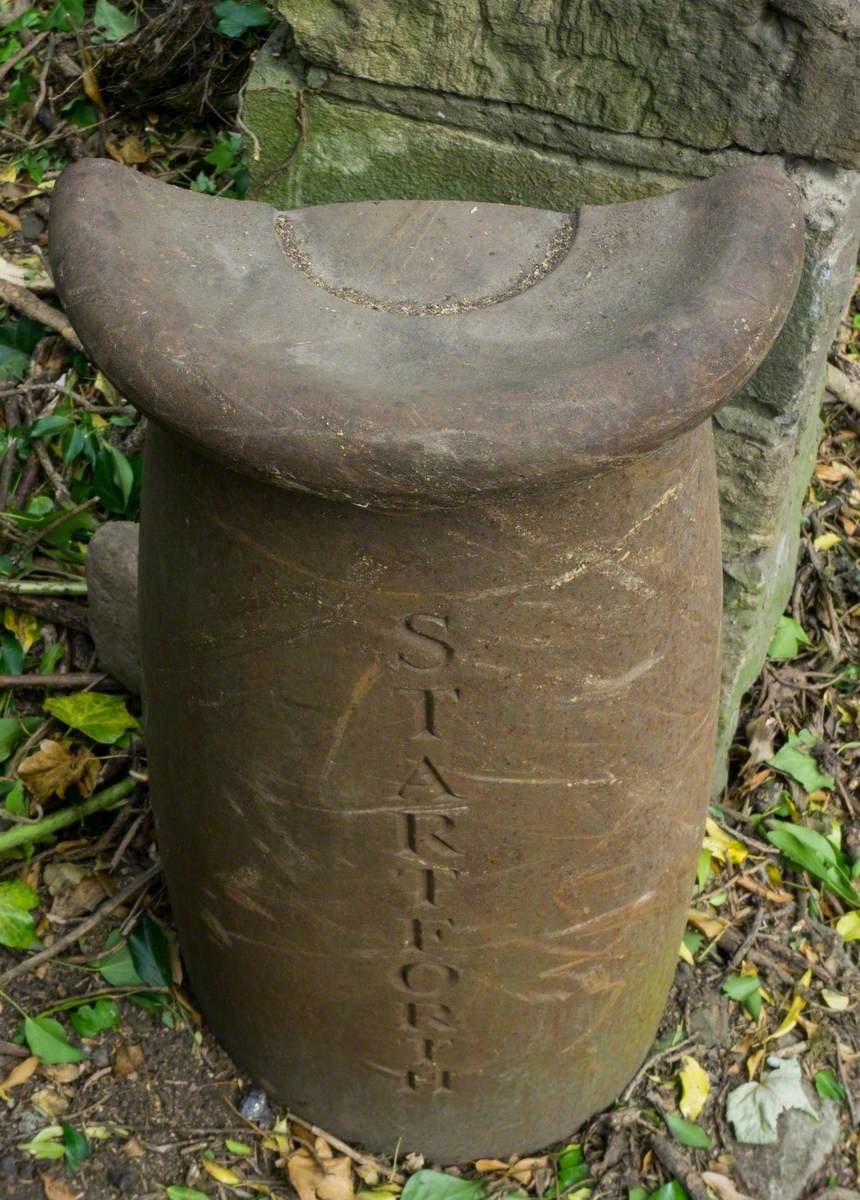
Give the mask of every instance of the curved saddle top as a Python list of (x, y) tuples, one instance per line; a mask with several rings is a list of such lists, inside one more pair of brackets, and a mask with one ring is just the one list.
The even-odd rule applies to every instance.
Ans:
[(765, 165), (745, 168), (659, 198), (565, 214), (485, 203), (392, 201), (339, 204), (279, 213), (262, 204), (213, 198), (161, 184), (104, 159), (70, 166), (56, 186), (51, 213), (50, 253), (60, 297), (85, 347), (118, 388), (152, 418), (231, 467), (289, 487), (378, 506), (444, 505), (480, 492), (584, 474), (649, 449), (701, 422), (752, 373), (778, 332), (795, 295), (803, 253), (803, 223), (796, 191), (783, 175)]

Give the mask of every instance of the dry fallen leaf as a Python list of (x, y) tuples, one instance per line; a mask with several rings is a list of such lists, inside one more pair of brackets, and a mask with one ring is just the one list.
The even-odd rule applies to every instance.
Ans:
[(78, 1200), (78, 1194), (71, 1190), (64, 1181), (56, 1177), (42, 1173), (40, 1173), (40, 1177), (45, 1195), (45, 1200)]
[(131, 1044), (129, 1045), (120, 1045), (117, 1049), (115, 1056), (114, 1069), (117, 1075), (122, 1076), (130, 1075), (144, 1065), (144, 1055), (140, 1044)]
[(109, 140), (105, 141), (105, 147), (109, 155), (116, 161), (123, 165), (143, 164), (150, 160), (150, 154), (135, 135), (128, 135), (119, 145)]
[(37, 1091), (30, 1098), (30, 1103), (47, 1116), (54, 1118), (63, 1115), (68, 1111), (70, 1104), (68, 1097), (56, 1088), (47, 1086)]
[(287, 1171), (290, 1182), (298, 1194), (300, 1200), (351, 1200), (355, 1194), (351, 1160), (346, 1157), (334, 1157), (328, 1144), (318, 1138), (315, 1147), (319, 1156), (319, 1161), (305, 1148), (298, 1149), (287, 1161)]
[(18, 774), (36, 800), (41, 803), (55, 795), (64, 798), (68, 787), (74, 783), (83, 797), (89, 796), (95, 788), (100, 768), (99, 762), (87, 747), (70, 750), (67, 744), (48, 739), (41, 741), (39, 750), (22, 761), (18, 768)]
[(67, 1084), (74, 1081), (87, 1070), (87, 1062), (69, 1062), (43, 1067), (43, 1074), (56, 1083)]
[(749, 1196), (738, 1191), (733, 1182), (724, 1175), (713, 1172), (703, 1172), (702, 1177), (703, 1182), (722, 1200), (753, 1200)]
[(31, 1056), (17, 1064), (0, 1084), (0, 1098), (4, 1098), (3, 1094), (27, 1081), (39, 1065), (41, 1060), (38, 1056)]

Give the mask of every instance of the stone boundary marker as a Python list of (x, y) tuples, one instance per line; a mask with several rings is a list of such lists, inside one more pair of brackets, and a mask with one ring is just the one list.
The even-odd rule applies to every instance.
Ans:
[(860, 232), (860, 8), (847, 0), (542, 0), (278, 0), (285, 21), (260, 53), (244, 95), (243, 118), (253, 144), (252, 196), (285, 208), (358, 199), (443, 198), (517, 203), (561, 210), (654, 195), (765, 157), (783, 166), (803, 194), (808, 251), (800, 290), (788, 322), (760, 371), (715, 418), (722, 503), (725, 598), (723, 695), (717, 781), (720, 785), (742, 695), (760, 669), (776, 619), (790, 595), (797, 551), (800, 509), (814, 457), (827, 352), (851, 288)]

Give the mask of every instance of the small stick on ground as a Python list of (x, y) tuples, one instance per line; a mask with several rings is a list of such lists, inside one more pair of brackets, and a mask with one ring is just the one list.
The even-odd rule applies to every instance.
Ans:
[(0, 675), (0, 690), (14, 688), (45, 689), (70, 689), (90, 687), (102, 683), (110, 678), (106, 673), (61, 673), (47, 674), (29, 673), (17, 675)]
[(0, 585), (0, 604), (8, 605), (20, 611), (32, 614), (47, 622), (64, 626), (73, 630), (89, 634), (90, 630), (87, 608), (82, 604), (57, 598), (32, 596), (12, 593), (5, 585)]
[(860, 1124), (860, 1114), (858, 1114), (857, 1105), (850, 1086), (846, 1071), (841, 1048), (837, 1039), (836, 1046), (836, 1054), (838, 1067), (841, 1081), (846, 1095), (846, 1099), (850, 1114), (852, 1126), (856, 1129)]
[(666, 1170), (681, 1182), (692, 1200), (710, 1200), (709, 1192), (699, 1172), (692, 1168), (685, 1156), (667, 1138), (655, 1133), (650, 1138), (655, 1155)]
[(740, 946), (734, 953), (726, 966), (725, 970), (732, 971), (742, 962), (753, 945), (757, 937), (765, 915), (764, 905), (760, 903), (754, 917), (750, 931)]
[(376, 1158), (359, 1152), (332, 1134), (295, 1113), (288, 1110), (287, 1116), (290, 1121), (294, 1121), (308, 1130), (316, 1137), (321, 1137), (334, 1148), (361, 1165), (372, 1167), (382, 1175), (388, 1175), (388, 1168)]
[(85, 579), (45, 580), (17, 580), (7, 579), (2, 582), (3, 591), (23, 595), (87, 595), (88, 587)]
[(75, 350), (84, 350), (81, 343), (70, 323), (63, 313), (49, 305), (28, 289), (0, 279), (0, 298), (26, 316), (56, 330)]
[(31, 970), (56, 957), (101, 923), (108, 915), (144, 887), (160, 873), (161, 865), (157, 863), (140, 874), (101, 905), (98, 909), (69, 932), (58, 939), (49, 947), (18, 963), (0, 976), (0, 988), (7, 986), (10, 982)]

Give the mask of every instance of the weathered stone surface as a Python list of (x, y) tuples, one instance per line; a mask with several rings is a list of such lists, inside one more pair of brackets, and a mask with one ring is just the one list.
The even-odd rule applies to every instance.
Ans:
[(137, 613), (137, 576), (139, 527), (136, 523), (113, 521), (102, 526), (90, 543), (87, 560), (87, 575), (91, 629), (100, 663), (120, 682), (132, 692), (139, 693), (141, 689), (141, 677)]
[(316, 66), (384, 84), (405, 85), (481, 99), (518, 103), (606, 130), (672, 140), (707, 150), (736, 146), (759, 152), (786, 152), (860, 166), (860, 12), (851, 0), (578, 0), (537, 0), (529, 4), (508, 0), (279, 0), (279, 9), (292, 26), (302, 55)]
[(804, 1112), (794, 1109), (783, 1112), (778, 1119), (779, 1141), (773, 1145), (741, 1145), (732, 1141), (731, 1149), (734, 1159), (734, 1171), (742, 1182), (743, 1188), (758, 1200), (798, 1200), (806, 1195), (808, 1186), (825, 1165), (840, 1139), (841, 1130), (838, 1105), (829, 1100), (819, 1100), (810, 1087), (804, 1087), (811, 1104), (821, 1113), (818, 1123)]
[(860, 226), (860, 175), (842, 169), (803, 163), (790, 166), (790, 174), (804, 195), (807, 236), (806, 268), (793, 310), (773, 350), (750, 383), (721, 411), (716, 420), (716, 440), (721, 486), (725, 598), (723, 699), (718, 756), (718, 783), (722, 781), (726, 751), (736, 724), (741, 697), (757, 674), (778, 617), (790, 596), (797, 554), (802, 503), (815, 456), (819, 430), (818, 413), (827, 354), (852, 283)]
[[(612, 203), (667, 191), (742, 163), (762, 160), (741, 150), (703, 151), (674, 142), (591, 128), (520, 105), (493, 103), (319, 72), (304, 62), (284, 27), (261, 52), (246, 95), (245, 120), (259, 139), (259, 159), (253, 164), (254, 196), (284, 207), (394, 196), (490, 200), (567, 209), (583, 203)], [(860, 175), (831, 165), (778, 158), (804, 193), (808, 239), (807, 262), (800, 293), (783, 334), (752, 382), (722, 411), (716, 433), (721, 479), (725, 575), (724, 672), (717, 785), (725, 778), (725, 755), (736, 723), (740, 699), (761, 666), (776, 620), (790, 593), (799, 536), (799, 513), (816, 446), (818, 410), (826, 352), (850, 288), (860, 229)]]

